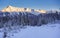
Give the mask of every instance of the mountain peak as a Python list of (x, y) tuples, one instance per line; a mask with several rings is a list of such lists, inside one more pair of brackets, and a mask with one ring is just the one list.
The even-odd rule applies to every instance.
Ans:
[(12, 7), (11, 5), (8, 5), (7, 8)]

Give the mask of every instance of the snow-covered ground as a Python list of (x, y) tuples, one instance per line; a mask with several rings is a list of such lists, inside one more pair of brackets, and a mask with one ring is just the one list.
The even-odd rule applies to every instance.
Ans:
[[(26, 26), (28, 27), (24, 29), (20, 29), (22, 30), (17, 33), (14, 33), (14, 36), (9, 37), (12, 38), (60, 38), (60, 24), (56, 23), (54, 24), (50, 24), (39, 26), (34, 26), (36, 27), (30, 26)], [(3, 34), (4, 33), (0, 32), (0, 38), (2, 38)]]

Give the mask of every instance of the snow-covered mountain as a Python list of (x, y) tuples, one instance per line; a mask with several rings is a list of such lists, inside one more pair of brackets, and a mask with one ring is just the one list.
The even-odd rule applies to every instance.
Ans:
[[(30, 38), (57, 38), (58, 36), (57, 35), (58, 35), (60, 29), (58, 29), (58, 26), (60, 28), (59, 24), (60, 25), (60, 12), (54, 10), (54, 11), (50, 11), (50, 10), (49, 11), (45, 11), (45, 10), (36, 10), (36, 9), (30, 9), (30, 8), (18, 8), (19, 7), (8, 6), (1, 11), (0, 11), (0, 38), (29, 38), (30, 37)], [(16, 33), (17, 32), (20, 31), (20, 32), (14, 35), (13, 33)], [(25, 29), (26, 30), (20, 31), (20, 30)], [(49, 26), (53, 27), (53, 28), (51, 28)], [(34, 27), (34, 26), (37, 26), (37, 27)], [(40, 28), (39, 26), (41, 26)], [(19, 36), (17, 37), (17, 36)], [(37, 36), (35, 37), (35, 36)], [(47, 36), (49, 36), (47, 37)], [(56, 23), (56, 24), (55, 23)], [(32, 26), (33, 26), (33, 27)], [(26, 29), (25, 28), (26, 28)], [(60, 34), (59, 34), (60, 35)], [(11, 36), (11, 37), (10, 36)], [(27, 37), (28, 36), (28, 37)]]
[(1, 11), (4, 12), (35, 12), (33, 11), (41, 13), (46, 13), (46, 10), (39, 10), (27, 8), (21, 8), (15, 7), (8, 5), (10, 6), (8, 6)]

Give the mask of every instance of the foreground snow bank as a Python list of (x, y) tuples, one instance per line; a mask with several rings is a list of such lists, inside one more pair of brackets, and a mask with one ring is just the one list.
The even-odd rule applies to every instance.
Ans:
[(60, 38), (60, 24), (56, 23), (58, 24), (50, 24), (44, 25), (40, 27), (32, 27), (30, 26), (25, 29), (21, 29), (21, 31), (15, 34), (13, 34), (15, 35), (10, 37), (13, 38)]

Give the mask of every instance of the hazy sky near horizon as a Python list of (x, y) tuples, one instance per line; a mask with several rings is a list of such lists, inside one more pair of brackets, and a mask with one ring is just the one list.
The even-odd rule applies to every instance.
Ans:
[(60, 8), (60, 0), (0, 0), (0, 10), (1, 10), (9, 5), (17, 7), (22, 7), (27, 8), (40, 9), (56, 9)]

